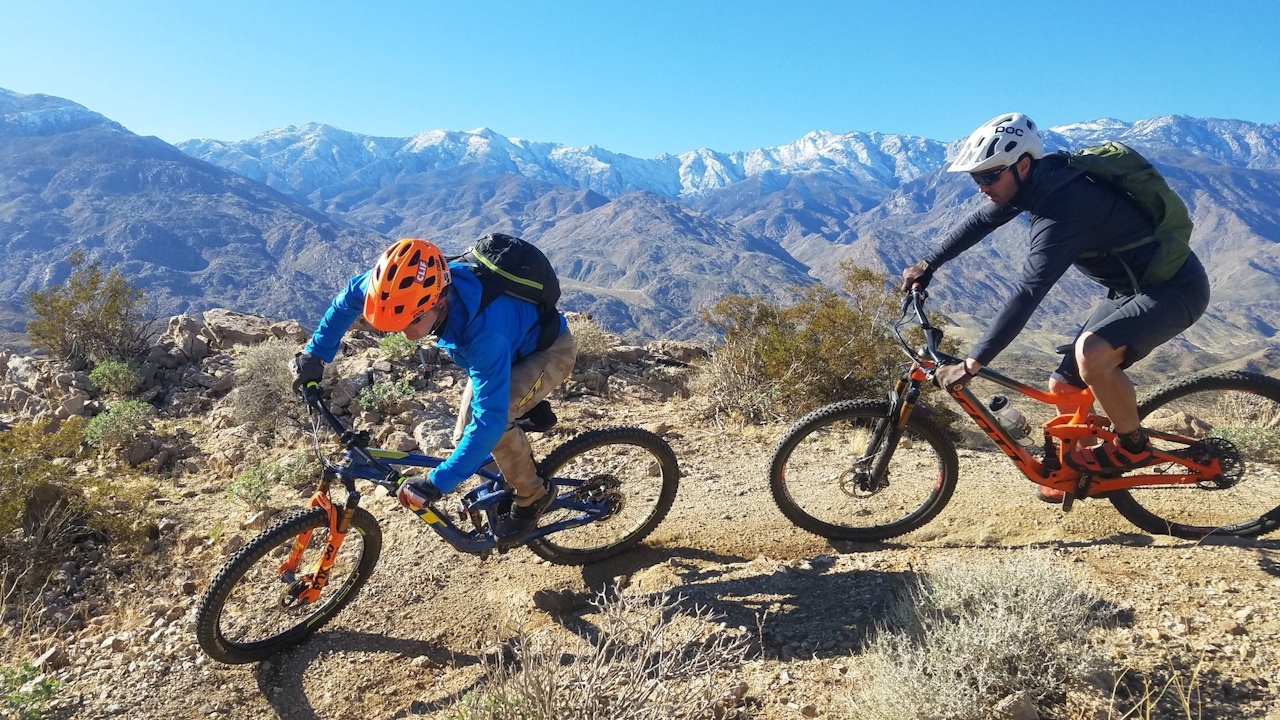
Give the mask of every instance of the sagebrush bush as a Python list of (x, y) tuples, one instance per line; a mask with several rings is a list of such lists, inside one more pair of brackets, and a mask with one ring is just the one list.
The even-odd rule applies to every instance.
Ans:
[(1050, 555), (1016, 552), (993, 562), (968, 562), (928, 571), (915, 587), (899, 595), (891, 608), (888, 623), (876, 634), (864, 656), (863, 680), (851, 700), (854, 717), (860, 718), (966, 720), (992, 717), (992, 708), (1003, 699), (1022, 693), (1045, 706), (1061, 703), (1066, 686), (1082, 680), (1106, 665), (1094, 630), (1112, 616), (1082, 589), (1070, 572)]
[(143, 377), (141, 369), (137, 362), (120, 358), (111, 358), (97, 364), (89, 373), (90, 380), (99, 388), (111, 394), (119, 396), (126, 396), (132, 393), (140, 387), (143, 381)]
[(667, 720), (674, 717), (710, 717), (732, 683), (728, 674), (742, 663), (750, 639), (745, 633), (714, 622), (719, 617), (704, 607), (688, 611), (679, 607), (680, 598), (660, 596), (596, 598), (595, 631), (572, 638), (556, 625), (532, 633), (522, 630), (513, 642), (514, 662), (499, 654), (496, 660), (483, 657), (485, 674), (479, 686), (464, 697), (455, 710), (457, 720), (595, 720), (599, 718), (630, 718), (638, 720)]
[(416, 393), (406, 378), (401, 378), (394, 381), (381, 380), (361, 390), (354, 400), (363, 410), (384, 415), (394, 413), (400, 404), (414, 397)]
[(391, 362), (405, 362), (414, 356), (418, 344), (409, 339), (402, 333), (392, 333), (383, 337), (379, 344), (380, 353), (383, 358)]
[(88, 422), (84, 432), (84, 439), (88, 444), (105, 449), (117, 449), (123, 447), (151, 429), (151, 421), (155, 414), (155, 408), (144, 401), (126, 400), (110, 404), (106, 411), (95, 416)]
[(261, 464), (238, 475), (229, 483), (226, 490), (231, 497), (251, 507), (257, 508), (265, 506), (269, 501), (272, 486), (284, 484), (291, 485), (297, 480), (297, 471), (281, 463), (271, 462)]
[(32, 345), (46, 352), (50, 357), (81, 365), (112, 358), (130, 358), (139, 356), (148, 350), (155, 318), (147, 312), (144, 292), (114, 270), (105, 276), (96, 260), (86, 265), (84, 253), (77, 251), (72, 253), (68, 261), (73, 270), (65, 283), (40, 291), (31, 290), (26, 293), (26, 303), (36, 318), (27, 324), (27, 333)]
[[(797, 288), (798, 301), (786, 306), (758, 296), (729, 295), (702, 312), (702, 320), (722, 335), (724, 343), (716, 349), (692, 387), (711, 399), (711, 413), (739, 415), (751, 420), (779, 419), (799, 414), (834, 401), (865, 396), (881, 397), (908, 360), (887, 331), (898, 315), (900, 296), (889, 291), (889, 281), (886, 275), (845, 262), (841, 266), (843, 294), (821, 284)], [(955, 348), (949, 340), (945, 349)]]
[(306, 415), (305, 407), (291, 389), (292, 381), (288, 366), (296, 351), (296, 346), (277, 339), (269, 340), (243, 348), (236, 361), (236, 385), (230, 396), (231, 407), (238, 421), (265, 429), (275, 428), (280, 422), (295, 422)]
[(577, 346), (577, 362), (584, 365), (588, 365), (605, 357), (611, 349), (618, 344), (618, 338), (604, 329), (600, 324), (589, 315), (581, 313), (567, 315), (566, 322)]

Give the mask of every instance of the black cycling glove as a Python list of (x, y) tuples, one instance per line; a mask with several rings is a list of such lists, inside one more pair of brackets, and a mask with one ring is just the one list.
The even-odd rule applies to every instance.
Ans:
[(289, 364), (289, 369), (293, 379), (292, 388), (294, 392), (298, 392), (307, 384), (314, 381), (318, 383), (322, 380), (324, 365), (322, 360), (306, 352), (298, 352)]

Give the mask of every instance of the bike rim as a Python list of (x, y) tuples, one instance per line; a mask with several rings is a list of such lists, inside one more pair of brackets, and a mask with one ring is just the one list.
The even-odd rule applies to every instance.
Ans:
[[(582, 451), (569, 459), (552, 473), (556, 479), (564, 478), (580, 484), (574, 489), (564, 484), (558, 489), (562, 497), (566, 492), (578, 500), (589, 500), (597, 504), (603, 503), (614, 510), (607, 518), (557, 532), (543, 538), (541, 542), (550, 548), (565, 554), (590, 553), (616, 545), (642, 529), (659, 510), (664, 481), (661, 459), (651, 449), (638, 445), (611, 443)], [(569, 508), (553, 508), (543, 515), (538, 525), (544, 526), (581, 517), (583, 511)]]
[(925, 437), (907, 427), (888, 463), (887, 486), (876, 488), (869, 472), (876, 462), (876, 451), (871, 446), (877, 424), (884, 416), (868, 414), (836, 417), (814, 428), (795, 443), (781, 468), (782, 489), (797, 508), (814, 520), (836, 528), (859, 529), (888, 529), (910, 525), (933, 508), (942, 489), (945, 467), (944, 460)]
[[(1189, 392), (1162, 404), (1142, 418), (1143, 426), (1154, 430), (1181, 435), (1199, 441), (1201, 452), (1213, 454), (1227, 470), (1221, 480), (1195, 485), (1176, 485), (1136, 488), (1129, 491), (1133, 500), (1147, 511), (1176, 528), (1208, 534), (1215, 530), (1228, 534), (1258, 527), (1264, 532), (1280, 523), (1280, 403), (1253, 392), (1236, 388), (1211, 388)], [(1166, 463), (1141, 470), (1145, 474), (1181, 474), (1189, 471), (1176, 463)], [(1195, 452), (1185, 445), (1153, 438), (1153, 446), (1166, 451)]]
[[(279, 567), (288, 555), (301, 531), (283, 538), (255, 561), (237, 581), (228, 594), (217, 620), (218, 635), (230, 646), (246, 649), (274, 641), (282, 636), (309, 631), (334, 605), (341, 602), (356, 580), (364, 550), (364, 539), (359, 529), (353, 526), (344, 539), (330, 572), (328, 581), (316, 602), (283, 606), (281, 600), (291, 585), (279, 572)], [(295, 575), (298, 579), (313, 571), (326, 546), (329, 535), (327, 527), (318, 527), (313, 531)]]

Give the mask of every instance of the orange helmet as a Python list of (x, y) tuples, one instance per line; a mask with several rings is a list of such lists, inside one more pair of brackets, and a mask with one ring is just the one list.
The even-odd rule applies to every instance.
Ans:
[(386, 332), (402, 331), (420, 316), (433, 308), (439, 301), (445, 288), (450, 282), (450, 272), (440, 249), (431, 242), (420, 239), (402, 239), (393, 244), (382, 256), (369, 277), (363, 312), (364, 319), (376, 329)]

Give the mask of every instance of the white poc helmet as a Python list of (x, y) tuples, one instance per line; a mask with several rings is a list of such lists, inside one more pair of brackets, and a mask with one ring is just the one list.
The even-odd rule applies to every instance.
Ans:
[(985, 123), (972, 133), (962, 147), (954, 162), (948, 168), (949, 172), (973, 173), (1012, 165), (1020, 159), (1023, 154), (1029, 154), (1034, 160), (1044, 156), (1044, 144), (1032, 119), (1020, 113), (1007, 113), (999, 115)]

